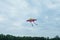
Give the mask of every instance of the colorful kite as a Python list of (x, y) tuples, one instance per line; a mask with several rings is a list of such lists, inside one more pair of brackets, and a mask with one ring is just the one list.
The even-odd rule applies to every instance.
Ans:
[(30, 23), (31, 23), (32, 27), (34, 23), (36, 25), (38, 25), (34, 22), (38, 20), (37, 19), (31, 18), (27, 20), (26, 21)]

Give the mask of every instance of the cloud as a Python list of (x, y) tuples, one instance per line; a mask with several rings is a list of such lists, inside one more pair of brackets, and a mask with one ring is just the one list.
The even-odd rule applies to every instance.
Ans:
[(58, 20), (56, 21), (60, 20), (60, 18), (55, 18), (55, 20)]
[[(24, 35), (27, 35), (27, 36), (50, 36), (51, 35), (52, 36), (52, 35), (55, 35), (58, 34), (59, 35), (59, 29), (57, 28), (57, 26), (60, 26), (60, 25), (59, 25), (60, 23), (59, 22), (60, 22), (60, 19), (59, 18), (60, 18), (59, 14), (60, 12), (58, 12), (59, 10), (58, 8), (60, 7), (59, 5), (60, 4), (55, 2), (56, 0), (54, 1), (53, 2), (55, 2), (55, 3), (52, 3), (52, 1), (49, 0), (29, 0), (27, 1), (27, 0), (5, 0), (5, 1), (2, 1), (0, 2), (0, 22), (3, 22), (0, 24), (1, 31), (0, 31), (1, 33), (5, 33), (5, 34), (21, 35), (22, 36), (23, 35), (24, 36)], [(30, 25), (31, 24), (26, 22), (27, 19), (29, 19), (31, 16), (32, 18), (37, 18), (37, 22), (36, 23), (38, 24), (38, 26), (36, 26), (34, 25), (34, 27), (33, 27)], [(56, 24), (56, 22), (58, 23)], [(4, 28), (5, 30), (3, 30)], [(55, 31), (57, 31), (55, 32)], [(53, 33), (51, 34), (51, 33)], [(2, 15), (1, 14), (2, 14)], [(52, 30), (53, 30), (53, 31)], [(58, 32), (58, 33), (57, 32)], [(45, 34), (44, 34), (45, 33)], [(48, 34), (48, 35), (47, 35)]]
[(54, 9), (58, 6), (55, 4), (51, 2), (53, 1), (49, 0), (45, 0), (47, 1), (43, 1), (43, 3), (47, 8), (52, 9)]
[(4, 17), (6, 16), (0, 15), (0, 23), (8, 20), (8, 18)]

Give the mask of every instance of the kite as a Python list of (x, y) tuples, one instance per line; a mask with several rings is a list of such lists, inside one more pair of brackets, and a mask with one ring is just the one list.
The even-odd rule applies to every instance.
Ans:
[(30, 23), (31, 23), (32, 27), (34, 23), (36, 25), (38, 25), (34, 22), (38, 20), (37, 19), (31, 18), (27, 20), (26, 21)]

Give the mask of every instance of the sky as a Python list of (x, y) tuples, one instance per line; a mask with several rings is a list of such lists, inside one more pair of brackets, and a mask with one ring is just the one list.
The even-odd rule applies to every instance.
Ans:
[[(60, 36), (60, 0), (0, 0), (0, 34), (8, 34), (18, 36), (26, 36), (39, 37), (43, 37), (41, 36), (46, 37), (55, 37), (56, 35)], [(37, 19), (36, 23), (39, 25), (35, 25), (32, 27), (30, 23), (26, 22), (27, 18), (28, 20), (30, 18), (36, 18)]]

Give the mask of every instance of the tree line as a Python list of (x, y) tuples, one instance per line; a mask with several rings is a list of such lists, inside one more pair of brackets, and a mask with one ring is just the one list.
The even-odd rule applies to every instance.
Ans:
[(6, 35), (0, 34), (0, 40), (60, 40), (60, 37), (58, 36), (57, 36), (53, 38), (52, 38), (46, 37), (48, 38), (42, 37), (27, 37), (23, 36), (25, 37), (19, 37), (18, 35), (18, 37), (10, 35)]

